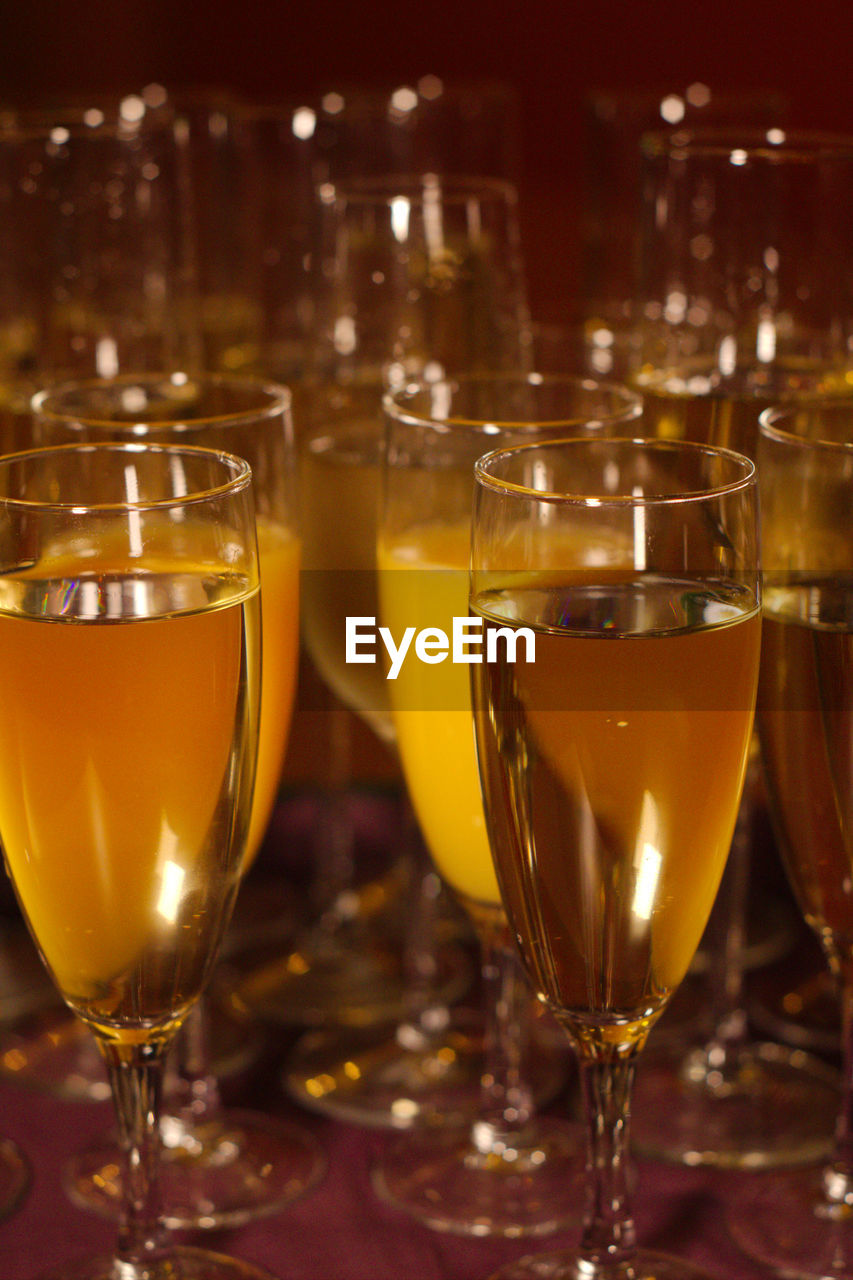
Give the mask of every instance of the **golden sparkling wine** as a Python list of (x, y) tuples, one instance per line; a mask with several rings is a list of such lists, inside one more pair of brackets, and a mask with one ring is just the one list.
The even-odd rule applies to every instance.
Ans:
[(805, 917), (821, 939), (835, 968), (853, 952), (853, 896), (851, 885), (853, 790), (853, 580), (824, 580), (766, 589), (757, 718), (773, 810), (780, 826), (782, 856)]
[(261, 690), (260, 729), (256, 780), (247, 850), (247, 865), (255, 856), (262, 841), (274, 807), (284, 762), (295, 695), (298, 660), (300, 542), (291, 530), (264, 517), (257, 517), (258, 550), (262, 603), (261, 613), (262, 625), (263, 678)]
[(181, 1019), (199, 992), (234, 900), (245, 843), (255, 752), (239, 767), (243, 744), (257, 731), (259, 672), (255, 661), (259, 595), (242, 580), (200, 565), (193, 574), (151, 551), (143, 574), (105, 553), (82, 573), (69, 573), (69, 557), (46, 554), (25, 578), (19, 572), (0, 592), (0, 663), (20, 677), (9, 683), (0, 706), (0, 836), (21, 903), (47, 964), (66, 999), (83, 1018), (114, 1040), (138, 1040)]
[[(426, 843), (442, 876), (464, 899), (498, 905), (499, 893), (486, 831), (472, 725), (469, 665), (447, 661), (431, 667), (409, 655), (395, 681), (387, 681), (399, 749), (409, 791)], [(441, 628), (450, 635), (453, 616), (468, 616), (469, 521), (461, 521), (454, 525), (423, 525), (396, 539), (380, 538), (378, 556), (382, 622), (398, 639), (408, 626)]]
[(701, 583), (629, 579), (623, 572), (602, 586), (538, 583), (478, 596), (473, 607), (490, 629), (532, 626), (536, 637), (534, 662), (520, 643), (513, 663), (498, 640), (496, 662), (474, 666), (476, 732), (494, 854), (506, 908), (536, 989), (580, 1038), (599, 1043), (641, 1040), (685, 974), (705, 926), (729, 850), (752, 725), (752, 694), (759, 655), (760, 621), (753, 595), (726, 588), (712, 593)]

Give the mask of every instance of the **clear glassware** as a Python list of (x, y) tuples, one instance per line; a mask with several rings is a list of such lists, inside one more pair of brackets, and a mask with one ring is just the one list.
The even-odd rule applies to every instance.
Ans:
[(249, 826), (257, 752), (260, 691), (259, 571), (250, 467), (227, 452), (136, 443), (42, 448), (0, 459), (0, 559), (3, 565), (0, 645), (16, 680), (4, 692), (0, 714), (0, 831), (12, 881), (44, 961), (66, 1002), (94, 1031), (111, 1079), (124, 1166), (124, 1198), (114, 1254), (62, 1264), (51, 1278), (163, 1280), (176, 1274), (226, 1280), (257, 1280), (266, 1273), (248, 1263), (203, 1249), (173, 1245), (162, 1228), (158, 1197), (160, 1083), (166, 1050), (207, 980), (236, 896)]
[[(635, 318), (632, 381), (642, 390), (649, 433), (728, 446), (755, 457), (759, 413), (770, 404), (849, 387), (847, 336), (853, 316), (853, 298), (836, 264), (853, 252), (853, 231), (842, 211), (853, 194), (853, 147), (843, 138), (770, 130), (685, 129), (645, 136), (641, 161), (643, 206), (648, 212), (641, 225), (640, 276)], [(651, 1044), (638, 1073), (633, 1124), (638, 1151), (689, 1163), (751, 1168), (819, 1159), (831, 1146), (838, 1080), (823, 1061), (796, 1048), (752, 1038), (743, 997), (743, 950), (729, 940), (723, 965), (711, 964), (707, 972), (716, 989), (702, 1003), (713, 1010), (714, 1028), (682, 1024), (681, 1033)], [(743, 939), (747, 888), (754, 865), (750, 840), (739, 833), (720, 905), (730, 913), (720, 933)], [(741, 824), (748, 833), (752, 818), (747, 808)], [(758, 792), (749, 787), (744, 802), (747, 807)]]
[(761, 415), (758, 448), (765, 589), (762, 652), (757, 714), (767, 786), (786, 871), (805, 918), (819, 940), (833, 977), (841, 988), (843, 1070), (834, 1148), (824, 1164), (751, 1177), (728, 1207), (728, 1227), (743, 1250), (778, 1274), (801, 1278), (853, 1276), (853, 1136), (851, 1132), (853, 1073), (853, 902), (849, 871), (850, 825), (853, 812), (850, 761), (853, 690), (851, 683), (851, 538), (848, 518), (853, 472), (853, 402), (816, 402), (770, 409)]
[[(188, 369), (200, 364), (195, 251), (187, 218), (189, 171), (185, 138), (173, 114), (131, 92), (121, 97), (84, 99), (77, 103), (4, 112), (0, 127), (0, 452), (30, 447), (31, 439), (30, 395), (47, 380), (113, 374), (123, 370)], [(105, 1097), (103, 1065), (86, 1029), (60, 1005), (9, 1027), (0, 1049), (11, 1049), (12, 1078), (71, 1097)]]
[(524, 1257), (497, 1272), (501, 1280), (613, 1280), (617, 1277), (683, 1279), (704, 1274), (689, 1262), (639, 1247), (631, 1209), (630, 1100), (635, 1063), (652, 1027), (687, 971), (709, 915), (731, 842), (749, 750), (760, 652), (760, 588), (755, 467), (741, 455), (682, 442), (587, 438), (498, 449), (477, 462), (472, 536), (470, 613), (483, 621), (478, 662), (471, 669), (476, 737), (487, 827), (502, 899), (532, 987), (564, 1027), (577, 1053), (587, 1127), (587, 1194), (583, 1227), (577, 1247)]
[[(263, 598), (262, 625), (265, 656), (257, 775), (243, 873), (247, 872), (260, 847), (275, 804), (287, 744), (297, 678), (299, 588), (302, 546), (296, 514), (295, 463), (290, 391), (280, 385), (246, 377), (218, 375), (157, 375), (62, 383), (39, 392), (33, 399), (33, 433), (37, 443), (102, 442), (106, 440), (174, 442), (220, 448), (246, 459), (252, 465)], [(167, 1077), (162, 1178), (164, 1213), (171, 1226), (229, 1227), (280, 1209), (314, 1187), (326, 1164), (315, 1139), (303, 1128), (254, 1111), (223, 1108), (206, 1038), (206, 1009), (204, 1000), (196, 1002), (176, 1043), (176, 1077)], [(113, 1214), (122, 1196), (112, 1139), (75, 1156), (66, 1172), (66, 1187), (76, 1203)]]
[[(346, 662), (343, 641), (347, 615), (377, 615), (376, 546), (384, 389), (406, 370), (519, 367), (528, 320), (515, 187), (506, 181), (410, 172), (340, 180), (322, 186), (315, 306), (316, 332), (309, 373), (301, 392), (300, 479), (304, 534), (303, 637), (312, 662), (337, 699), (368, 723), (396, 759), (395, 739), (385, 682), (379, 670)], [(238, 993), (248, 1008), (269, 1016), (273, 999), (292, 1021), (306, 1000), (327, 1010), (327, 1025), (298, 1043), (286, 1066), (285, 1084), (301, 1103), (364, 1123), (402, 1127), (468, 1099), (476, 1107), (482, 1047), (477, 1033), (453, 1023), (448, 1006), (470, 981), (471, 963), (459, 948), (423, 926), (435, 903), (417, 895), (427, 873), (403, 826), (396, 860), (414, 865), (414, 892), (390, 921), (408, 916), (403, 940), (377, 928), (376, 921), (351, 911), (346, 858), (320, 869), (328, 881), (320, 889), (327, 904), (317, 928), (299, 939), (297, 949), (248, 977)], [(351, 1033), (357, 1010), (364, 1032)]]
[[(579, 1220), (579, 1200), (570, 1193), (580, 1185), (582, 1142), (576, 1129), (536, 1114), (525, 1052), (531, 1026), (531, 992), (520, 974), (500, 900), (486, 833), (471, 726), (468, 668), (462, 663), (430, 665), (411, 655), (398, 669), (389, 666), (387, 683), (400, 756), (411, 801), (435, 865), (470, 916), (482, 950), (486, 1059), (482, 1076), (479, 1112), (460, 1122), (403, 1133), (376, 1157), (373, 1184), (381, 1197), (437, 1229), (477, 1235), (536, 1235)], [(454, 618), (466, 615), (473, 464), (491, 446), (537, 436), (603, 435), (633, 429), (640, 405), (626, 388), (579, 379), (517, 374), (464, 375), (436, 382), (416, 380), (385, 396), (386, 427), (378, 549), (380, 622), (394, 638), (438, 627), (450, 636)]]

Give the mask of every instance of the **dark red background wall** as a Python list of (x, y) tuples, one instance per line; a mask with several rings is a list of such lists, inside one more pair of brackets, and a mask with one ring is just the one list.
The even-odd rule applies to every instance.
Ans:
[(0, 0), (0, 100), (11, 102), (137, 87), (156, 79), (170, 86), (221, 85), (254, 97), (292, 99), (319, 87), (352, 82), (388, 87), (431, 73), (446, 79), (500, 79), (517, 87), (522, 107), (522, 211), (534, 291), (554, 319), (575, 287), (581, 104), (591, 88), (680, 89), (699, 79), (716, 90), (769, 88), (787, 93), (796, 123), (853, 131), (853, 9), (841, 0), (582, 0), (274, 0)]

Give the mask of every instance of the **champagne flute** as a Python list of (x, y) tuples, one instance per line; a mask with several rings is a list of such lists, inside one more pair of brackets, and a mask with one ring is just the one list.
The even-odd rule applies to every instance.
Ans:
[[(429, 174), (391, 174), (324, 185), (319, 193), (322, 215), (316, 297), (317, 333), (309, 385), (303, 389), (300, 472), (304, 533), (303, 636), (314, 665), (336, 697), (365, 721), (397, 758), (386, 683), (379, 669), (347, 662), (344, 647), (346, 617), (377, 614), (376, 533), (382, 440), (382, 393), (407, 370), (459, 368), (517, 368), (522, 360), (527, 311), (514, 186), (502, 180)], [(302, 1004), (301, 987), (330, 1024), (306, 1035), (287, 1062), (286, 1086), (301, 1103), (373, 1125), (404, 1127), (438, 1111), (475, 1101), (481, 1045), (467, 1026), (453, 1025), (449, 1005), (470, 981), (471, 965), (459, 948), (436, 940), (423, 962), (399, 931), (399, 913), (385, 912), (397, 930), (390, 943), (371, 919), (343, 915), (332, 906), (313, 935), (301, 941), (298, 954), (254, 975), (240, 991), (250, 1008), (266, 1013), (274, 997), (292, 1019)], [(436, 911), (418, 892), (432, 871), (414, 849), (414, 937), (425, 911)], [(344, 875), (327, 886), (328, 901), (352, 904), (351, 881)], [(363, 1025), (357, 1032), (339, 1022), (358, 1013)], [(412, 969), (430, 974), (429, 981), (412, 981)]]
[[(280, 385), (238, 376), (163, 374), (62, 383), (39, 392), (33, 400), (34, 432), (38, 443), (156, 440), (223, 448), (246, 459), (252, 466), (263, 599), (262, 620), (264, 663), (257, 772), (243, 872), (249, 869), (266, 832), (278, 791), (295, 693), (298, 644), (298, 609), (301, 550), (296, 521), (294, 447), (289, 391)], [(166, 1217), (172, 1226), (230, 1227), (283, 1207), (313, 1187), (326, 1165), (314, 1139), (302, 1128), (250, 1110), (223, 1109), (203, 1043), (194, 1049), (203, 1061), (194, 1065), (190, 1053), (181, 1065), (180, 1090), (168, 1098), (162, 1183)], [(66, 1173), (66, 1185), (76, 1203), (114, 1213), (121, 1194), (113, 1145), (102, 1142), (74, 1157)], [(187, 1029), (202, 1040), (203, 1000), (189, 1014)]]
[[(464, 662), (429, 665), (412, 655), (397, 669), (389, 667), (387, 683), (403, 769), (410, 797), (434, 863), (470, 916), (481, 947), (487, 1048), (479, 1112), (464, 1121), (404, 1133), (381, 1153), (374, 1168), (374, 1184), (381, 1197), (437, 1229), (483, 1235), (539, 1234), (578, 1219), (570, 1188), (579, 1185), (581, 1140), (572, 1128), (536, 1115), (525, 1059), (531, 1004), (529, 988), (518, 970), (500, 900), (485, 829), (472, 732), (468, 672)], [(491, 445), (540, 435), (607, 434), (632, 424), (640, 404), (626, 389), (584, 379), (515, 374), (472, 375), (436, 382), (416, 380), (385, 396), (386, 434), (378, 550), (380, 615), (382, 624), (398, 642), (409, 630), (425, 635), (434, 627), (450, 635), (456, 618), (466, 615), (473, 464)]]
[[(645, 137), (642, 156), (643, 208), (639, 293), (636, 302), (633, 380), (642, 391), (650, 433), (725, 445), (754, 458), (760, 410), (779, 400), (796, 400), (824, 390), (847, 394), (851, 387), (848, 343), (853, 307), (847, 276), (835, 266), (853, 253), (853, 227), (844, 213), (853, 193), (853, 141), (828, 136), (799, 134), (773, 128), (765, 131), (684, 129)], [(636, 1147), (647, 1154), (686, 1162), (748, 1168), (820, 1159), (829, 1149), (837, 1099), (837, 1077), (827, 1064), (803, 1051), (751, 1038), (743, 997), (744, 950), (735, 944), (744, 936), (747, 884), (760, 870), (742, 830), (738, 832), (714, 921), (726, 938), (724, 955), (709, 968), (714, 1023), (651, 1046), (638, 1073), (633, 1122)], [(755, 787), (746, 789), (741, 826), (748, 834)]]
[(471, 667), (477, 746), (488, 831), (502, 899), (532, 987), (567, 1031), (578, 1056), (588, 1135), (586, 1216), (577, 1248), (527, 1257), (498, 1271), (501, 1280), (613, 1280), (624, 1277), (682, 1280), (704, 1274), (686, 1261), (638, 1248), (630, 1204), (629, 1112), (634, 1063), (652, 1027), (687, 970), (711, 909), (731, 843), (751, 734), (760, 645), (756, 468), (743, 456), (688, 443), (621, 439), (576, 439), (498, 450), (477, 462), (471, 553), (471, 614), (482, 621), (481, 661)]
[(158, 1218), (159, 1094), (165, 1052), (209, 977), (236, 895), (249, 826), (257, 751), (260, 686), (260, 628), (257, 548), (250, 468), (243, 459), (211, 450), (134, 443), (51, 447), (0, 458), (1, 643), (7, 680), (0, 706), (0, 836), (16, 893), (46, 965), (69, 1007), (93, 1030), (110, 1074), (124, 1160), (124, 1199), (115, 1254), (59, 1266), (51, 1278), (159, 1280), (174, 1276), (256, 1280), (265, 1273), (246, 1263), (202, 1249), (172, 1246)]
[[(184, 137), (173, 114), (150, 105), (137, 93), (117, 98), (10, 112), (0, 124), (0, 452), (31, 446), (31, 395), (44, 381), (132, 370), (196, 368), (199, 356), (193, 240), (186, 216), (189, 175)], [(70, 1097), (103, 1098), (110, 1096), (100, 1057), (85, 1027), (62, 1007), (51, 1004), (10, 1024), (0, 1041), (0, 1069), (11, 1078)]]
[(834, 1149), (824, 1166), (754, 1175), (729, 1207), (728, 1225), (738, 1243), (749, 1255), (786, 1277), (853, 1277), (853, 1169), (851, 1125), (853, 1081), (853, 898), (850, 879), (851, 795), (851, 714), (853, 707), (851, 660), (853, 538), (850, 534), (849, 515), (853, 474), (853, 405), (840, 401), (771, 408), (761, 415), (758, 454), (762, 509), (761, 524), (765, 585), (763, 634), (757, 717), (771, 809), (787, 874), (807, 923), (813, 928), (842, 994), (843, 1095), (840, 1100)]

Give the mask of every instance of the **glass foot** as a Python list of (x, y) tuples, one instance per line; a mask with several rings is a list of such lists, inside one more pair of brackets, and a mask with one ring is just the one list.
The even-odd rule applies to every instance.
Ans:
[(529, 1255), (500, 1269), (491, 1276), (490, 1280), (612, 1280), (617, 1276), (628, 1276), (632, 1280), (709, 1280), (709, 1273), (684, 1259), (641, 1249), (637, 1251), (624, 1271), (618, 1272), (611, 1267), (598, 1269), (571, 1250)]
[(728, 1071), (716, 1070), (704, 1047), (683, 1053), (681, 1059), (648, 1051), (638, 1066), (632, 1105), (632, 1145), (638, 1154), (694, 1166), (754, 1169), (819, 1162), (831, 1152), (839, 1099), (839, 1075), (825, 1063), (799, 1050), (771, 1043), (746, 1045)]
[(31, 1173), (29, 1165), (21, 1150), (9, 1139), (2, 1138), (0, 1142), (0, 1219), (6, 1218), (17, 1208), (29, 1186)]
[[(231, 1228), (278, 1211), (313, 1189), (325, 1171), (326, 1159), (313, 1137), (300, 1127), (259, 1113), (227, 1110), (222, 1123), (214, 1122), (189, 1130), (175, 1117), (164, 1116), (161, 1126), (163, 1137), (160, 1179), (165, 1224), (171, 1229), (197, 1228), (212, 1229)], [(73, 1203), (108, 1217), (117, 1216), (122, 1194), (119, 1157), (114, 1141), (106, 1141), (74, 1156), (64, 1171), (64, 1186)]]
[[(188, 1246), (174, 1248), (172, 1255), (177, 1264), (181, 1280), (273, 1280), (272, 1274), (265, 1269), (253, 1264), (215, 1252)], [(76, 1260), (42, 1274), (39, 1280), (115, 1280), (116, 1275), (120, 1273), (115, 1260), (112, 1256), (105, 1255)], [(163, 1280), (176, 1274), (175, 1268), (166, 1263), (163, 1270)], [(153, 1268), (150, 1272), (151, 1280), (159, 1280), (160, 1273)]]
[[(19, 1022), (0, 1034), (0, 1077), (69, 1101), (103, 1101), (112, 1097), (102, 1057), (92, 1034), (86, 1025), (63, 1005), (57, 1005)], [(225, 998), (207, 1002), (212, 1055), (211, 1070), (222, 1081), (247, 1071), (258, 1059), (263, 1050), (264, 1037), (261, 1027), (251, 1024), (239, 1010), (232, 1010)]]
[[(579, 1223), (584, 1202), (584, 1137), (579, 1127), (539, 1117), (522, 1133), (512, 1147), (495, 1148), (485, 1123), (451, 1130), (415, 1129), (395, 1139), (381, 1155), (373, 1169), (373, 1186), (380, 1199), (436, 1230), (465, 1235), (513, 1238), (540, 1235)], [(477, 1140), (481, 1130), (484, 1139), (481, 1150)]]
[[(285, 1089), (301, 1105), (343, 1121), (368, 1127), (405, 1129), (424, 1124), (451, 1126), (471, 1125), (481, 1107), (481, 1079), (484, 1063), (481, 1019), (456, 1009), (428, 1031), (413, 1023), (356, 1032), (334, 1029), (307, 1033), (298, 1041), (282, 1076)], [(566, 1081), (566, 1053), (532, 1051), (524, 1072), (539, 1108), (554, 1099)]]
[(823, 1171), (819, 1169), (800, 1169), (776, 1174), (769, 1178), (757, 1177), (741, 1185), (727, 1215), (728, 1230), (741, 1250), (779, 1275), (795, 1280), (853, 1280), (853, 1220), (849, 1206), (830, 1206), (825, 1196)]
[[(361, 935), (357, 941), (345, 933), (322, 937), (318, 935), (284, 955), (279, 950), (263, 959), (236, 980), (232, 996), (238, 1009), (264, 1021), (285, 1026), (367, 1028), (402, 1022), (411, 1010), (410, 978), (403, 964), (401, 947), (376, 935), (367, 940)], [(432, 981), (435, 1001), (452, 1003), (463, 995), (472, 982), (472, 967), (467, 953), (455, 944), (444, 944), (436, 950), (436, 972)]]

